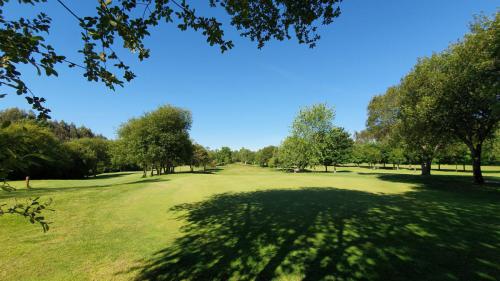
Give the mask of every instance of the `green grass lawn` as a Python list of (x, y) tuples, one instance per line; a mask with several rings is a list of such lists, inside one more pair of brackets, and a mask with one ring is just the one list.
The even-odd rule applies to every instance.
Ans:
[(443, 167), (454, 171), (434, 171), (431, 178), (418, 177), (418, 171), (357, 168), (340, 168), (337, 174), (316, 172), (296, 174), (249, 166), (233, 165), (207, 174), (191, 174), (187, 173), (141, 178), (141, 173), (117, 173), (101, 175), (94, 179), (78, 180), (33, 180), (31, 190), (22, 189), (23, 182), (12, 182), (20, 190), (0, 193), (0, 202), (11, 202), (16, 198), (40, 196), (54, 199), (52, 207), (55, 211), (47, 214), (52, 224), (49, 232), (43, 233), (39, 226), (29, 224), (20, 217), (0, 216), (0, 280), (271, 280), (364, 280), (368, 279), (391, 280), (500, 280), (500, 167), (485, 167), (485, 178), (491, 182), (485, 189), (472, 186), (470, 173), (454, 172), (455, 167)]

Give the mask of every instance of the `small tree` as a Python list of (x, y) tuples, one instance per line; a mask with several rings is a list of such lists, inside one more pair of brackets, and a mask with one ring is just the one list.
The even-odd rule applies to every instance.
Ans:
[(221, 149), (215, 151), (215, 159), (218, 165), (222, 165), (231, 164), (233, 161), (232, 156), (232, 152), (230, 148), (225, 146), (223, 147), (221, 147)]
[(196, 144), (193, 144), (193, 164), (197, 167), (202, 166), (204, 171), (206, 171), (206, 167), (210, 162), (209, 154), (206, 148), (199, 144), (194, 143)]
[(393, 147), (389, 152), (389, 161), (394, 164), (397, 168), (399, 171), (400, 165), (401, 163), (405, 161), (405, 158), (403, 149), (399, 147)]
[(328, 131), (326, 135), (317, 137), (318, 141), (315, 145), (316, 149), (316, 154), (318, 162), (325, 167), (325, 172), (327, 172), (329, 164), (334, 166), (334, 172), (336, 172), (336, 166), (347, 162), (351, 159), (351, 155), (353, 143), (353, 141), (348, 133), (342, 128), (334, 127)]
[(267, 146), (257, 151), (255, 155), (255, 159), (256, 163), (263, 167), (265, 167), (269, 166), (269, 161), (273, 156), (273, 154), (276, 148), (275, 146)]
[(303, 139), (295, 136), (291, 136), (286, 138), (281, 145), (279, 149), (279, 158), (283, 168), (290, 169), (297, 169), (298, 171), (302, 171), (310, 164), (311, 154), (310, 156), (311, 151), (309, 143), (308, 143)]
[(254, 152), (250, 150), (245, 148), (241, 148), (238, 153), (239, 155), (240, 161), (245, 164), (253, 163), (255, 159), (255, 154)]

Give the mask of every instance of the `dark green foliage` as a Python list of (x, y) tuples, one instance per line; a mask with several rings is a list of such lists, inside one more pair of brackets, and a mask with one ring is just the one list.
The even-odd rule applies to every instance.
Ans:
[(192, 156), (192, 160), (191, 164), (195, 166), (196, 167), (200, 167), (201, 165), (205, 171), (207, 166), (211, 161), (208, 149), (199, 144), (193, 144)]
[[(495, 133), (500, 122), (500, 62), (500, 12), (492, 17), (479, 17), (471, 26), (471, 32), (465, 35), (464, 39), (450, 46), (447, 50), (419, 60), (412, 70), (404, 77), (399, 85), (389, 88), (384, 95), (374, 97), (368, 106), (367, 135), (381, 144), (381, 151), (384, 163), (391, 154), (385, 147), (398, 147), (403, 148), (409, 160), (421, 164), (422, 175), (430, 175), (432, 160), (458, 163), (457, 154), (454, 148), (459, 142), (467, 146), (473, 166), (474, 182), (484, 183), (481, 168), (483, 155), (489, 155), (490, 162), (495, 158), (492, 153), (495, 149)], [(488, 152), (482, 151), (485, 144), (488, 148)], [(460, 153), (461, 162), (466, 158)]]
[(191, 113), (187, 110), (168, 105), (165, 105), (152, 112), (147, 113), (139, 118), (131, 119), (127, 123), (123, 124), (119, 130), (120, 142), (124, 142), (114, 150), (119, 153), (121, 161), (128, 163), (131, 162), (142, 167), (146, 177), (146, 170), (151, 169), (151, 175), (155, 168), (158, 175), (163, 171), (168, 172), (173, 172), (175, 167), (184, 164), (191, 165), (193, 160), (193, 146), (189, 136), (189, 130), (192, 124)]
[[(385, 94), (374, 96), (371, 100), (367, 108), (368, 116), (366, 123), (366, 128), (365, 134), (368, 134), (372, 138), (378, 141), (383, 141), (393, 135), (393, 131), (398, 121), (398, 116), (400, 109), (400, 95), (397, 87), (392, 87), (387, 90)], [(364, 137), (360, 135), (356, 138), (358, 139)]]
[(217, 165), (224, 165), (233, 163), (233, 157), (231, 149), (228, 147), (221, 147), (219, 150), (215, 150), (214, 153), (214, 160), (215, 160)]
[[(84, 126), (77, 127), (74, 123), (66, 123), (65, 121), (39, 120), (38, 125), (48, 128), (59, 140), (63, 141), (67, 141), (72, 139), (85, 138), (93, 138), (95, 137), (104, 138), (103, 136), (96, 134), (90, 129)], [(36, 116), (33, 111), (25, 111), (18, 108), (10, 108), (0, 111), (0, 123), (7, 121), (11, 122), (15, 122), (25, 120), (35, 120)]]
[(316, 143), (313, 144), (315, 148), (315, 156), (319, 164), (323, 165), (326, 173), (328, 170), (328, 166), (334, 165), (334, 170), (336, 173), (336, 166), (346, 163), (351, 159), (351, 155), (352, 151), (353, 141), (348, 133), (342, 128), (337, 127), (333, 127), (323, 135), (323, 134), (316, 136)]
[(275, 153), (277, 147), (273, 146), (267, 146), (257, 151), (255, 155), (255, 160), (256, 164), (261, 165), (259, 166), (265, 167), (269, 166), (269, 162)]
[[(39, 117), (48, 119), (50, 110), (44, 107), (45, 99), (37, 96), (26, 86), (19, 68), (22, 65), (31, 65), (37, 70), (38, 75), (57, 76), (56, 65), (64, 62), (70, 67), (77, 67), (83, 70), (83, 76), (89, 81), (101, 82), (114, 91), (116, 86), (123, 86), (125, 81), (131, 81), (135, 76), (130, 67), (121, 60), (114, 48), (121, 47), (137, 54), (139, 61), (148, 58), (150, 52), (144, 42), (150, 35), (150, 30), (161, 23), (173, 23), (181, 30), (191, 29), (202, 33), (208, 44), (218, 46), (223, 53), (235, 46), (231, 40), (226, 39), (221, 21), (216, 18), (199, 15), (196, 9), (185, 1), (151, 0), (144, 1), (128, 0), (99, 0), (92, 15), (80, 15), (61, 0), (57, 1), (74, 19), (81, 29), (82, 48), (77, 51), (83, 55), (82, 64), (70, 61), (63, 55), (58, 54), (50, 44), (44, 43), (51, 26), (51, 19), (46, 13), (40, 13), (33, 19), (20, 18), (13, 20), (5, 19), (3, 14), (7, 0), (1, 0), (0, 5), (0, 50), (3, 54), (0, 58), (0, 86), (12, 87), (18, 95), (24, 95), (29, 104), (39, 111)], [(317, 32), (317, 25), (327, 25), (340, 15), (339, 0), (316, 0), (304, 2), (276, 0), (270, 1), (255, 0), (245, 1), (208, 0), (210, 7), (222, 10), (230, 17), (230, 25), (235, 27), (241, 35), (257, 42), (260, 49), (269, 41), (291, 39), (293, 32), (299, 43), (314, 47), (320, 37)], [(19, 4), (39, 5), (47, 0), (21, 0)], [(4, 97), (5, 93), (0, 93), (0, 98)]]
[[(13, 110), (7, 110), (0, 113), (0, 117), (5, 117), (4, 127), (0, 129), (0, 162), (1, 178), (22, 179), (26, 176), (33, 178), (78, 178), (108, 171), (110, 166), (109, 141), (102, 138), (79, 138), (84, 131), (89, 135), (94, 136), (92, 132), (84, 127), (74, 130), (75, 138), (65, 142), (66, 137), (56, 137), (54, 128), (59, 128), (49, 124), (67, 124), (64, 122), (40, 121), (33, 118), (29, 118), (30, 114), (17, 114), (23, 111)], [(21, 116), (21, 118), (15, 118), (11, 116)], [(77, 128), (73, 125), (68, 128)], [(16, 111), (16, 114), (9, 114)]]
[(8, 127), (1, 129), (2, 137), (2, 142), (6, 144), (1, 149), (3, 152), (0, 160), (2, 169), (8, 170), (5, 177), (12, 178), (23, 178), (26, 176), (30, 176), (34, 178), (55, 176), (58, 177), (63, 176), (58, 165), (64, 165), (65, 162), (63, 149), (62, 145), (48, 129), (39, 125), (34, 121), (22, 121), (10, 124)]
[(70, 177), (78, 177), (95, 176), (100, 173), (110, 171), (111, 162), (110, 150), (109, 145), (110, 145), (109, 141), (98, 138), (83, 138), (81, 139), (77, 139), (64, 143), (66, 151), (69, 165), (67, 165), (66, 169), (63, 168)]

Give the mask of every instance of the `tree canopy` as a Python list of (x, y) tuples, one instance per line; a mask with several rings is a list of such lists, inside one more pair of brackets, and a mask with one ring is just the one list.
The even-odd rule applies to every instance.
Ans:
[[(219, 47), (222, 53), (229, 50), (235, 45), (231, 39), (226, 38), (222, 19), (211, 16), (200, 15), (197, 8), (201, 3), (190, 5), (187, 1), (165, 0), (149, 0), (145, 1), (129, 0), (98, 0), (95, 8), (95, 12), (89, 15), (81, 14), (62, 0), (56, 0), (75, 20), (81, 31), (82, 46), (78, 51), (83, 57), (79, 60), (74, 60), (58, 52), (46, 39), (53, 23), (51, 17), (45, 13), (39, 13), (34, 18), (8, 17), (6, 6), (9, 0), (0, 1), (0, 86), (11, 87), (16, 94), (25, 96), (26, 100), (38, 111), (41, 118), (48, 118), (50, 110), (44, 106), (45, 98), (41, 97), (26, 85), (21, 65), (28, 65), (33, 67), (39, 75), (58, 76), (57, 65), (63, 64), (80, 69), (87, 80), (102, 83), (112, 90), (133, 79), (135, 75), (131, 68), (119, 57), (119, 52), (115, 50), (120, 47), (136, 54), (138, 59), (142, 61), (150, 56), (150, 51), (145, 43), (152, 29), (162, 23), (173, 24), (181, 31), (190, 29), (201, 32), (209, 45)], [(286, 1), (282, 0), (265, 1), (261, 0), (240, 1), (218, 0), (207, 0), (209, 7), (222, 11), (229, 19), (228, 24), (234, 27), (240, 35), (256, 42), (258, 48), (262, 48), (270, 40), (283, 40), (295, 37), (299, 43), (314, 47), (319, 39), (318, 26), (331, 24), (335, 18), (340, 15), (339, 0)], [(48, 0), (18, 0), (18, 4), (41, 5)], [(0, 98), (6, 96), (5, 92), (0, 94)]]
[(493, 139), (499, 127), (500, 117), (500, 39), (500, 12), (493, 17), (478, 17), (471, 27), (471, 32), (461, 40), (442, 52), (420, 59), (411, 71), (402, 79), (400, 84), (389, 88), (384, 95), (374, 97), (368, 106), (367, 134), (378, 142), (388, 138), (396, 142), (415, 160), (422, 164), (422, 174), (426, 175), (430, 174), (432, 160), (438, 157), (442, 159), (451, 159), (457, 157), (448, 157), (445, 151), (460, 142), (468, 147), (473, 166), (474, 179), (476, 183), (483, 183), (481, 164), (484, 144)]

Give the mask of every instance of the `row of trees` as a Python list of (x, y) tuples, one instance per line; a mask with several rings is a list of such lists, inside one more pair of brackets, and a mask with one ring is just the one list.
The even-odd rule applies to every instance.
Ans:
[(467, 34), (464, 39), (452, 45), (445, 51), (420, 59), (411, 71), (403, 78), (399, 84), (390, 88), (382, 95), (374, 97), (369, 104), (366, 135), (382, 146), (398, 147), (421, 166), (422, 175), (430, 175), (432, 162), (459, 157), (464, 158), (463, 151), (467, 147), (472, 164), (475, 183), (484, 183), (481, 168), (482, 158), (485, 153), (485, 145), (489, 146), (487, 153), (494, 151), (498, 140), (498, 126), (500, 119), (500, 12), (494, 18), (480, 17), (471, 27), (471, 33)]
[(266, 167), (277, 167), (301, 171), (310, 166), (323, 165), (327, 171), (329, 165), (335, 167), (339, 165), (350, 161), (353, 145), (353, 141), (348, 133), (343, 128), (334, 126), (333, 122), (335, 114), (333, 108), (329, 108), (326, 104), (318, 104), (301, 110), (293, 123), (292, 128), (291, 135), (286, 138), (279, 147), (273, 146), (267, 146), (255, 152), (245, 148), (233, 152), (229, 147), (224, 147), (219, 150), (214, 150), (215, 159), (217, 164), (236, 162), (241, 162), (247, 164), (254, 164)]
[(109, 140), (99, 135), (94, 134), (90, 129), (69, 124), (63, 121), (37, 120), (32, 112), (26, 112), (15, 108), (0, 111), (0, 119), (2, 126), (0, 133), (0, 140), (5, 144), (0, 149), (0, 178), (19, 179), (28, 176), (35, 178), (79, 178), (91, 176), (104, 172), (143, 169), (145, 176), (147, 169), (158, 174), (173, 172), (175, 167), (181, 165), (188, 165), (192, 167), (205, 167), (215, 164), (214, 158), (218, 160), (220, 164), (232, 162), (230, 149), (229, 156), (223, 156), (218, 150), (210, 151), (204, 147), (191, 141), (189, 135), (189, 130), (192, 124), (190, 111), (167, 105), (159, 108), (138, 118), (131, 119), (120, 127), (117, 140)]
[(0, 138), (4, 144), (0, 149), (0, 178), (23, 178), (27, 176), (38, 178), (78, 178), (96, 174), (109, 169), (109, 141), (101, 136), (97, 136), (89, 129), (85, 127), (77, 127), (73, 124), (68, 124), (62, 121), (61, 122), (42, 120), (37, 120), (32, 112), (26, 112), (15, 108), (1, 111), (0, 116), (2, 127), (0, 131)]
[[(319, 104), (303, 108), (293, 122), (290, 136), (285, 139), (280, 146), (268, 146), (256, 151), (243, 148), (234, 152), (228, 147), (209, 152), (218, 165), (235, 162), (258, 165), (265, 167), (276, 167), (301, 171), (308, 167), (323, 165), (328, 172), (328, 166), (333, 166), (335, 171), (338, 165), (344, 164), (367, 165), (374, 168), (378, 165), (385, 167), (390, 164), (393, 169), (399, 169), (400, 164), (419, 165), (422, 158), (409, 146), (405, 145), (400, 136), (396, 137), (393, 128), (373, 124), (385, 118), (384, 122), (389, 119), (398, 120), (397, 113), (387, 112), (391, 104), (395, 100), (391, 95), (374, 97), (369, 107), (368, 129), (354, 134), (353, 138), (342, 128), (334, 126), (333, 122), (335, 114), (333, 109), (324, 104)], [(473, 162), (466, 144), (458, 142), (450, 142), (435, 153), (432, 159), (441, 170), (441, 164), (454, 164), (456, 170), (460, 169), (465, 170), (465, 166)], [(488, 164), (498, 164), (500, 160), (500, 130), (497, 130), (495, 135), (491, 138), (486, 140), (483, 145), (482, 160)], [(374, 120), (376, 114), (378, 119)]]

